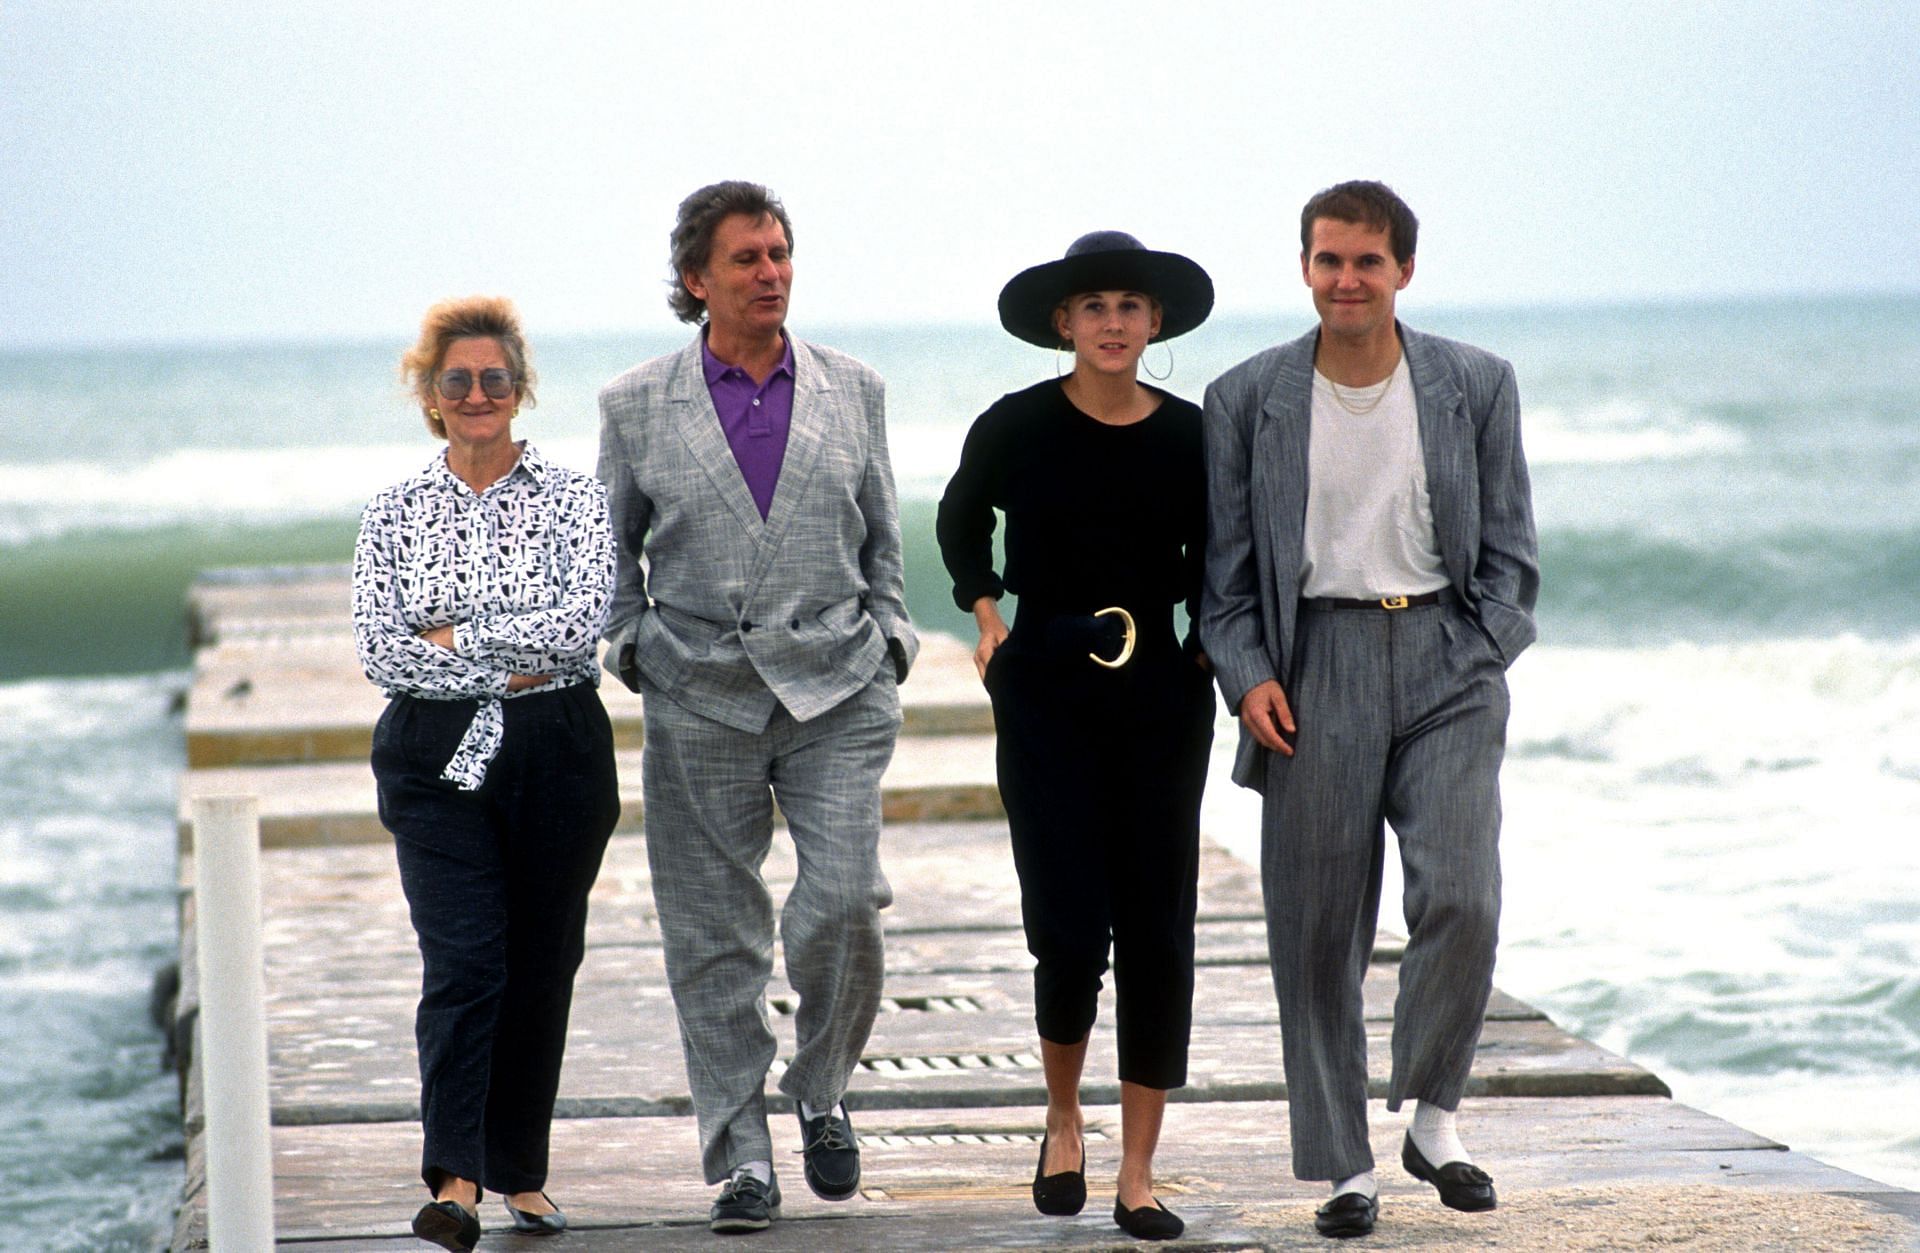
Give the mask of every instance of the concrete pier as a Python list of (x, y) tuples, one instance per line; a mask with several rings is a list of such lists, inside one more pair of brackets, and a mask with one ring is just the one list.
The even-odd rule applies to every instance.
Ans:
[[(367, 735), (382, 703), (354, 664), (342, 571), (288, 570), (213, 577), (194, 588), (192, 612), (199, 652), (187, 718), (189, 767), (182, 784), (181, 859), (183, 1102), (190, 1151), (174, 1249), (205, 1248), (203, 1113), (192, 1024), (198, 989), (191, 797), (240, 791), (259, 794), (274, 1198), (280, 1248), (326, 1250), (427, 1248), (406, 1233), (424, 1193), (416, 1174), (420, 1137), (412, 1024), (420, 964), (387, 838), (374, 818)], [(886, 786), (883, 860), (898, 903), (887, 912), (888, 996), (848, 1098), (863, 1151), (863, 1190), (848, 1203), (820, 1203), (801, 1182), (795, 1121), (776, 1092), (774, 1130), (786, 1209), (754, 1248), (909, 1250), (1131, 1248), (1110, 1217), (1119, 1135), (1110, 991), (1095, 1029), (1087, 1068), (1089, 1208), (1075, 1219), (1042, 1218), (1027, 1198), (1045, 1114), (1017, 889), (992, 770), (991, 720), (963, 642), (934, 638), (902, 693), (908, 724)], [(1599, 1249), (1674, 1243), (1697, 1249), (1920, 1248), (1920, 1197), (1847, 1173), (1672, 1100), (1658, 1076), (1560, 1029), (1534, 1008), (1496, 992), (1476, 1060), (1463, 1124), (1478, 1159), (1498, 1180), (1502, 1206), (1488, 1215), (1455, 1214), (1397, 1166), (1403, 1115), (1372, 1110), (1383, 1205), (1371, 1248)], [(551, 1193), (570, 1215), (565, 1248), (583, 1250), (711, 1248), (688, 1094), (652, 903), (638, 791), (639, 701), (610, 683), (602, 688), (620, 736), (625, 814), (595, 891), (555, 1124)], [(1310, 1221), (1325, 1188), (1290, 1179), (1286, 1096), (1256, 872), (1209, 842), (1202, 861), (1192, 1079), (1169, 1110), (1160, 1158), (1160, 1198), (1188, 1220), (1187, 1249), (1324, 1248)], [(1399, 944), (1384, 936), (1366, 986), (1375, 1096), (1383, 1094)], [(768, 1008), (785, 1057), (792, 1051), (792, 1001), (777, 955)], [(543, 1247), (511, 1232), (497, 1198), (486, 1200), (482, 1250)], [(791, 845), (777, 834), (766, 874), (778, 900), (794, 876)]]

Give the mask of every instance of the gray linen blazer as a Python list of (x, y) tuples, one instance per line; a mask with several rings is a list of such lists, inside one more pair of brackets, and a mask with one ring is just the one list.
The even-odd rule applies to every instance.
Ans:
[[(1308, 486), (1308, 448), (1317, 330), (1262, 352), (1228, 371), (1207, 388), (1203, 409), (1209, 500), (1209, 532), (1199, 634), (1229, 708), (1236, 713), (1246, 691), (1271, 678), (1289, 688)], [(1538, 581), (1537, 543), (1513, 371), (1507, 362), (1476, 347), (1398, 327), (1416, 398), (1421, 443), (1439, 550), (1454, 590), (1509, 665), (1534, 638)], [(1233, 778), (1258, 791), (1265, 781), (1264, 751), (1242, 725)]]
[(886, 441), (883, 382), (873, 370), (844, 354), (792, 338), (796, 386), (787, 448), (768, 516), (763, 522), (720, 425), (703, 373), (699, 336), (687, 348), (640, 364), (602, 389), (598, 477), (606, 486), (618, 554), (605, 666), (632, 690), (662, 693), (687, 709), (746, 732), (763, 731), (777, 703), (804, 722), (865, 688), (891, 654), (896, 679), (904, 680), (918, 649), (903, 599), (903, 564), (896, 492)]

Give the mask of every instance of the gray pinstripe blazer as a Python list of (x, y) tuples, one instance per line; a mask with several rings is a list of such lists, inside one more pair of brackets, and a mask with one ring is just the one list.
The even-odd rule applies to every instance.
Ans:
[(744, 731), (763, 731), (777, 701), (803, 722), (832, 708), (870, 683), (889, 652), (902, 680), (918, 650), (903, 600), (902, 545), (884, 421), (884, 383), (874, 371), (844, 354), (794, 339), (795, 401), (788, 442), (769, 516), (762, 521), (719, 422), (703, 375), (700, 338), (685, 349), (640, 364), (602, 389), (598, 476), (606, 486), (619, 559), (605, 665), (633, 690), (660, 692), (688, 709)]
[[(1308, 443), (1317, 330), (1256, 355), (1214, 380), (1205, 393), (1204, 420), (1209, 497), (1209, 535), (1199, 634), (1229, 707), (1236, 711), (1247, 690), (1270, 678), (1289, 683), (1308, 483)], [(1439, 550), (1454, 589), (1509, 664), (1536, 636), (1533, 611), (1538, 589), (1537, 543), (1513, 371), (1507, 361), (1469, 345), (1401, 327), (1399, 331), (1416, 398), (1421, 440)], [(1242, 726), (1234, 781), (1258, 789), (1266, 779), (1258, 745)]]

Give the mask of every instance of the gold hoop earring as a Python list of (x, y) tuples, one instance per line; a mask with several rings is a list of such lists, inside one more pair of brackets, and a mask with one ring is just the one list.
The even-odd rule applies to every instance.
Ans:
[(1056, 379), (1065, 377), (1065, 373), (1071, 373), (1071, 369), (1063, 374), (1062, 365), (1063, 352), (1071, 349), (1071, 343), (1069, 342), (1061, 346), (1056, 347), (1055, 351)]
[(1173, 357), (1170, 342), (1162, 340), (1160, 345), (1165, 348), (1167, 353), (1166, 371), (1157, 375), (1147, 365), (1143, 354), (1141, 360), (1141, 368), (1148, 376), (1156, 381), (1164, 381), (1170, 377), (1174, 369)]

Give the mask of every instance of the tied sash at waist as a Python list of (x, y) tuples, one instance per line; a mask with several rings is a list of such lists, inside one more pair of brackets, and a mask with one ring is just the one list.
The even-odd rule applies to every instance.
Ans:
[(482, 784), (488, 767), (497, 755), (504, 738), (504, 717), (500, 698), (487, 698), (479, 701), (475, 714), (441, 775), (443, 779), (453, 782), (463, 791), (477, 791)]
[[(595, 676), (561, 676), (542, 684), (500, 697), (478, 698), (474, 714), (440, 777), (455, 784), (461, 791), (477, 791), (483, 784), (489, 767), (498, 754), (504, 740), (504, 721), (503, 700), (562, 690), (584, 682), (591, 683)], [(473, 697), (449, 697), (427, 692), (410, 692), (415, 699), (469, 700)]]

